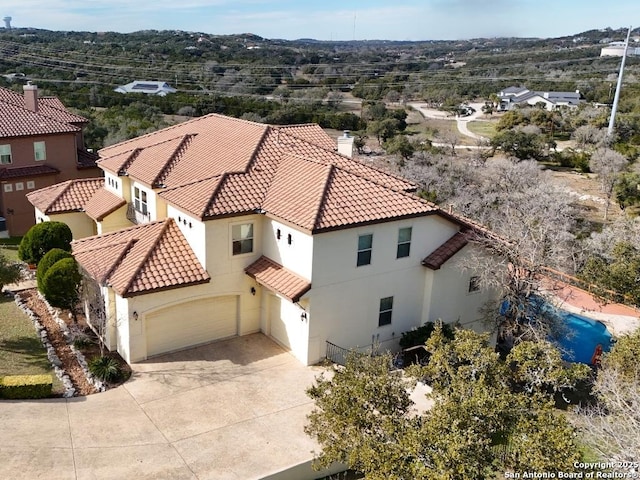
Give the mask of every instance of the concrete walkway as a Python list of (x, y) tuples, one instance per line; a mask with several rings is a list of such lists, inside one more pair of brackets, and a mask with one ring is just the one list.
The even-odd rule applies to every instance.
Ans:
[(107, 392), (86, 397), (35, 401), (0, 401), (0, 478), (30, 480), (35, 478), (58, 479), (194, 479), (238, 480), (257, 479), (310, 461), (317, 446), (303, 431), (307, 415), (314, 406), (304, 392), (322, 368), (302, 366), (295, 358), (262, 334), (254, 334), (167, 355), (133, 366), (134, 374), (125, 385)]

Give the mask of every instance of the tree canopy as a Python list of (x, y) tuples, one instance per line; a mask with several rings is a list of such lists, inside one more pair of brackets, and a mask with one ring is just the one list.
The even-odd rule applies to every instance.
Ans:
[(37, 265), (44, 255), (50, 250), (54, 248), (59, 248), (66, 251), (70, 251), (71, 247), (72, 233), (69, 227), (64, 222), (50, 221), (46, 221), (35, 225), (29, 229), (22, 239), (18, 251), (19, 259), (25, 262)]

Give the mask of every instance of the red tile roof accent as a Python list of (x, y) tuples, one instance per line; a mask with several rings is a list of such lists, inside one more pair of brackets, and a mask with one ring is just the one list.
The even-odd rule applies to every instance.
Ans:
[(84, 205), (84, 209), (87, 215), (96, 221), (102, 221), (107, 216), (122, 206), (126, 205), (126, 201), (122, 198), (107, 189), (103, 186), (95, 191), (91, 197)]
[(39, 165), (23, 167), (4, 167), (0, 168), (0, 179), (12, 179), (16, 178), (40, 176), (49, 175), (53, 175), (59, 173), (59, 170), (53, 167), (42, 164), (44, 165)]
[(209, 282), (210, 277), (198, 260), (190, 246), (173, 219), (169, 218), (163, 221), (139, 225), (126, 229), (83, 239), (72, 242), (72, 252), (79, 263), (93, 277), (112, 287), (123, 298), (158, 291)]
[(71, 180), (30, 192), (26, 196), (30, 203), (36, 207), (45, 214), (60, 213), (78, 211), (83, 211), (85, 205), (98, 189), (104, 185), (104, 178), (93, 178), (91, 179), (79, 179)]
[(14, 91), (0, 86), (0, 138), (75, 132), (81, 131), (75, 124), (83, 124), (89, 122), (86, 118), (70, 113), (56, 97), (39, 97), (38, 102), (38, 112), (33, 112), (26, 108), (23, 94)]
[(434, 270), (441, 269), (442, 265), (468, 244), (468, 240), (464, 232), (458, 232), (435, 250), (422, 261), (422, 265)]
[[(141, 164), (146, 178), (157, 178), (164, 186), (173, 187), (231, 172), (245, 172), (262, 138), (269, 128), (267, 125), (250, 122), (215, 114), (211, 114), (148, 134), (101, 150), (99, 165), (115, 173), (123, 169), (125, 173)], [(114, 168), (114, 164), (119, 163), (112, 158), (117, 157), (121, 159), (123, 155), (136, 149), (144, 150), (172, 139), (181, 138), (187, 135), (192, 136), (187, 147), (173, 159), (174, 151), (167, 151), (151, 165), (146, 166), (135, 157), (128, 166), (120, 162), (120, 168)]]
[(305, 279), (265, 256), (261, 256), (260, 258), (245, 269), (246, 273), (260, 284), (286, 298), (292, 302), (298, 302), (302, 296), (311, 289), (311, 284)]
[(336, 150), (336, 144), (335, 140), (328, 136), (324, 130), (317, 124), (302, 124), (300, 125), (290, 125), (277, 127), (280, 131), (309, 143), (319, 146), (328, 150)]

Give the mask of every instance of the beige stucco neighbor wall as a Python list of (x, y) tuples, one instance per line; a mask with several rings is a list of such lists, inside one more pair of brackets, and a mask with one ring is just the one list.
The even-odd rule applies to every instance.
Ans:
[(127, 206), (125, 203), (125, 205), (116, 210), (108, 215), (101, 221), (97, 223), (97, 230), (98, 234), (102, 234), (126, 228), (133, 226), (133, 224), (126, 218)]

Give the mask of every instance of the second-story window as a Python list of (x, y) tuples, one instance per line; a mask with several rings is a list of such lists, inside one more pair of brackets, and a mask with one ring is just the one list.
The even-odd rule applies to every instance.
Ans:
[(409, 257), (410, 251), (412, 232), (412, 227), (407, 227), (405, 228), (400, 228), (398, 232), (397, 254), (397, 258)]
[(357, 267), (367, 265), (371, 264), (372, 248), (372, 244), (373, 234), (367, 234), (358, 236)]
[(34, 145), (34, 159), (37, 161), (42, 161), (46, 160), (46, 145), (44, 141), (40, 141), (38, 142), (34, 142), (33, 147)]
[(11, 147), (10, 145), (0, 145), (0, 164), (11, 164), (12, 162)]
[(246, 224), (232, 225), (232, 251), (233, 255), (239, 255), (253, 252), (253, 240), (254, 236), (253, 231), (253, 223), (248, 223)]
[(137, 211), (142, 213), (146, 215), (148, 213), (147, 200), (147, 192), (142, 190), (135, 186), (134, 191), (134, 206)]

